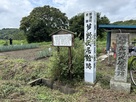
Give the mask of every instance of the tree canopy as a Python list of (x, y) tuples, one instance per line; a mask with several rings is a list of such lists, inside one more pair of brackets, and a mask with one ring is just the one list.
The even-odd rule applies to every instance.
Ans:
[(68, 28), (68, 18), (67, 18), (65, 13), (62, 13), (59, 9), (52, 7), (48, 6), (45, 6), (41, 7), (37, 7), (33, 9), (31, 13), (27, 17), (23, 17), (20, 23), (20, 29), (24, 31), (26, 35), (27, 39), (27, 40), (29, 43), (33, 42), (50, 41), (51, 39), (50, 34), (55, 31), (61, 27), (62, 28)]
[[(81, 36), (79, 37), (82, 38), (84, 37), (84, 14), (82, 13), (80, 14), (79, 14), (73, 17), (69, 20), (70, 30), (77, 33), (77, 36)], [(97, 25), (102, 24), (109, 24), (110, 23), (109, 19), (105, 16), (101, 16), (101, 14), (99, 13), (97, 13)], [(103, 29), (99, 29), (98, 27), (97, 33), (99, 37), (103, 37), (103, 34), (104, 30)]]
[[(97, 26), (100, 24), (110, 24), (110, 22), (108, 18), (109, 17), (104, 16), (106, 15), (102, 16), (101, 15), (100, 13), (97, 13)], [(100, 39), (104, 37), (105, 36), (105, 32), (104, 29), (97, 27), (97, 34), (99, 39), (100, 37)]]
[(24, 40), (25, 39), (24, 32), (19, 30), (20, 29), (14, 28), (4, 28), (0, 30), (0, 39), (7, 39), (11, 38), (15, 40)]
[(82, 13), (79, 14), (73, 17), (69, 20), (69, 29), (72, 31), (77, 33), (77, 37), (78, 36), (81, 38), (83, 38), (84, 34), (84, 14)]

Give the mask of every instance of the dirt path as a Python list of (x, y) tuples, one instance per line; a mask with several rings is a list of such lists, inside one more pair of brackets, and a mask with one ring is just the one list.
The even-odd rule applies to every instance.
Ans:
[(26, 60), (34, 60), (35, 59), (38, 52), (42, 50), (39, 48), (35, 48), (37, 49), (33, 49), (21, 50), (16, 51), (2, 52), (1, 51), (0, 56), (4, 55), (4, 56), (12, 58), (22, 58)]

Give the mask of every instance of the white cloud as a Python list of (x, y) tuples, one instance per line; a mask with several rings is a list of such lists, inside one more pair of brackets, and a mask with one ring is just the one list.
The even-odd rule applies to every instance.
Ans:
[(65, 1), (67, 0), (53, 0), (53, 2), (61, 4), (64, 4), (68, 1), (70, 0)]
[(109, 21), (115, 22), (113, 21), (124, 20), (134, 18), (136, 17), (135, 13), (136, 9), (135, 3), (136, 5), (136, 0), (66, 0), (68, 1), (64, 0), (52, 0), (56, 3), (60, 3), (61, 5), (58, 7), (62, 10), (60, 11), (66, 12), (66, 13), (69, 18), (74, 16), (75, 15), (79, 13), (81, 13), (85, 11), (94, 11), (99, 12), (103, 15), (105, 15), (111, 20)]
[(135, 14), (136, 8), (136, 0), (0, 0), (0, 28), (19, 27), (20, 23), (20, 21), (24, 16), (28, 16), (29, 14), (35, 6), (36, 7), (40, 6), (49, 5), (58, 8), (63, 12), (70, 18), (80, 13), (87, 11), (94, 11), (99, 12), (103, 15), (106, 15), (112, 22), (122, 20), (136, 19), (136, 12)]
[(19, 27), (20, 23), (20, 19), (21, 20), (23, 16), (27, 16), (32, 9), (33, 7), (29, 1), (27, 0), (0, 0), (1, 1), (0, 4), (0, 28), (15, 27)]

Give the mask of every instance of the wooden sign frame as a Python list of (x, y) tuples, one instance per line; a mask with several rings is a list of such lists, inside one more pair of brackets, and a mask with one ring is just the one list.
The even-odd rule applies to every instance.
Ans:
[(71, 47), (75, 44), (73, 44), (74, 40), (74, 35), (72, 34), (56, 34), (52, 35), (52, 45), (58, 47), (56, 46), (61, 47)]

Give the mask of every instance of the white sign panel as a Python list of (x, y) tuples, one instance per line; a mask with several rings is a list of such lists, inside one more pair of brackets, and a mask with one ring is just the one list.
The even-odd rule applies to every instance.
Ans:
[(57, 35), (53, 35), (53, 45), (56, 46), (72, 46), (72, 34), (61, 34)]
[(85, 17), (84, 22), (84, 39), (85, 43), (84, 47), (85, 51), (84, 64), (84, 72), (85, 82), (87, 82), (94, 83), (96, 79), (96, 37), (97, 23), (96, 23), (97, 21), (96, 16), (97, 18), (97, 14), (93, 11), (94, 12), (88, 12), (84, 13), (84, 19)]

